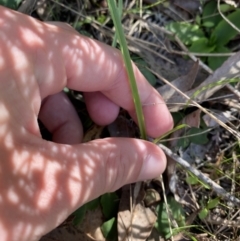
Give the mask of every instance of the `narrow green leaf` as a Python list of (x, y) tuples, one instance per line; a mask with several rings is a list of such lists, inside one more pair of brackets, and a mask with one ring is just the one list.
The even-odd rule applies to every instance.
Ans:
[(205, 22), (201, 25), (204, 27), (209, 28), (213, 28), (215, 25), (216, 24), (212, 21), (209, 20), (207, 21), (208, 20), (204, 21)]
[(116, 241), (118, 240), (117, 223), (116, 218), (113, 218), (103, 223), (102, 227), (101, 225), (101, 230), (103, 234), (103, 236), (107, 239), (105, 240), (112, 241)]
[(186, 177), (186, 179), (188, 183), (189, 184), (194, 185), (198, 184), (202, 185), (205, 189), (210, 189), (209, 185), (206, 184), (201, 181), (201, 180), (197, 178), (198, 177), (192, 174), (193, 173), (188, 172), (189, 175), (187, 179)]
[(113, 217), (117, 214), (119, 202), (119, 198), (116, 193), (107, 193), (103, 195), (102, 195), (100, 199), (101, 206), (102, 206), (103, 213), (106, 219), (109, 219)]
[[(191, 99), (193, 99), (197, 97), (201, 92), (206, 90), (209, 89), (210, 89), (216, 86), (228, 84), (232, 83), (236, 83), (240, 81), (239, 78), (233, 78), (235, 79), (231, 79), (219, 80), (217, 81), (206, 85), (200, 88), (196, 91), (195, 92), (191, 97)], [(191, 102), (189, 101), (188, 101), (187, 105)]]
[[(123, 0), (118, 0), (118, 10), (119, 18), (121, 19), (122, 18), (123, 4)], [(113, 37), (112, 47), (116, 47), (117, 43), (117, 35), (118, 34), (114, 33), (114, 39)]]
[(87, 210), (95, 210), (99, 205), (99, 198), (97, 198), (85, 204), (87, 206)]
[(190, 234), (186, 233), (186, 237), (187, 236), (193, 241), (198, 241), (195, 237)]
[(207, 28), (212, 28), (218, 24), (221, 20), (222, 18), (218, 12), (217, 9), (217, 1), (210, 1), (206, 3), (203, 8), (202, 23), (203, 26)]
[[(223, 57), (220, 56), (216, 57), (208, 57), (208, 63), (209, 67), (213, 70), (215, 70), (220, 67), (221, 67), (221, 65), (229, 58), (227, 57)], [(214, 49), (213, 53), (228, 53), (232, 52), (226, 47), (222, 46), (217, 46), (215, 50)]]
[(125, 65), (130, 83), (131, 90), (135, 107), (138, 123), (142, 139), (147, 139), (146, 132), (144, 117), (142, 109), (141, 103), (135, 78), (131, 61), (129, 52), (128, 50), (126, 41), (119, 14), (116, 4), (115, 0), (107, 0), (112, 19), (113, 19), (114, 25), (116, 29), (116, 33), (119, 41)]
[(201, 38), (196, 41), (195, 40), (189, 49), (190, 52), (199, 53), (211, 53), (216, 47), (215, 45), (211, 45), (210, 46), (209, 41), (208, 39), (204, 37), (205, 38)]
[(77, 209), (73, 214), (74, 215), (73, 224), (75, 226), (79, 225), (83, 220), (84, 216), (86, 212), (87, 208), (84, 204), (83, 206)]
[(223, 13), (225, 13), (235, 9), (234, 6), (227, 4), (221, 4), (220, 7), (220, 11)]
[[(225, 19), (222, 19), (213, 31), (212, 35), (216, 38), (216, 42), (218, 46), (223, 46), (225, 45), (238, 34), (238, 31), (237, 31), (232, 27), (229, 24)], [(237, 9), (232, 13), (227, 16), (227, 19), (234, 25), (238, 28), (240, 28), (240, 9)]]
[(155, 139), (154, 139), (153, 143), (158, 143), (158, 142), (166, 137), (171, 134), (174, 133), (174, 132), (186, 127), (190, 127), (189, 126), (185, 124), (180, 124), (182, 125), (179, 125), (174, 128), (163, 135)]
[(215, 1), (210, 1), (206, 3), (203, 8), (203, 12), (202, 17), (203, 19), (208, 18), (215, 13), (216, 13), (217, 9), (217, 2)]
[(216, 207), (219, 203), (220, 201), (220, 200), (218, 197), (214, 199), (210, 199), (207, 204), (207, 208), (206, 206), (207, 209), (212, 209)]

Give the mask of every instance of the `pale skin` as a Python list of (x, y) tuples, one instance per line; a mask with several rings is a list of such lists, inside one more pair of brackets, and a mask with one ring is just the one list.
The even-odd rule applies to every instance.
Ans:
[[(89, 113), (94, 122), (100, 125), (106, 125), (110, 123), (117, 117), (120, 107), (126, 109), (135, 121), (136, 118), (127, 76), (123, 63), (121, 55), (119, 51), (94, 40), (81, 36), (68, 25), (60, 23), (43, 23), (0, 6), (0, 158), (0, 236), (2, 241), (27, 241), (36, 240), (57, 226), (70, 214), (82, 205), (104, 193), (113, 191), (128, 183), (154, 178), (164, 171), (166, 164), (166, 158), (162, 151), (155, 145), (149, 142), (130, 138), (110, 138), (95, 140), (81, 145), (83, 136), (82, 125), (71, 103), (61, 91), (65, 87), (84, 92), (85, 99)], [(134, 65), (134, 71), (136, 78), (146, 123), (147, 132), (149, 136), (156, 137), (171, 129), (173, 124), (171, 116), (161, 97), (148, 83), (138, 69)], [(40, 133), (37, 118), (41, 120), (53, 135), (53, 142), (43, 140)]]

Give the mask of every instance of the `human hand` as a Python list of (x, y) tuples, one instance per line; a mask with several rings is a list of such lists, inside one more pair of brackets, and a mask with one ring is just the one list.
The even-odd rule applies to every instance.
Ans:
[[(40, 22), (22, 14), (0, 7), (0, 149), (0, 236), (2, 241), (36, 240), (58, 225), (70, 214), (83, 204), (106, 192), (111, 192), (128, 183), (153, 178), (162, 173), (165, 169), (166, 161), (164, 154), (156, 145), (145, 141), (127, 138), (110, 138), (92, 141), (88, 143), (80, 144), (83, 135), (80, 121), (69, 101), (60, 91), (65, 87), (76, 90), (83, 91), (89, 113), (91, 117), (97, 124), (104, 125), (111, 123), (118, 115), (119, 107), (125, 108), (136, 121), (135, 112), (127, 77), (121, 55), (117, 50), (91, 39), (78, 35), (75, 31), (65, 24), (59, 24), (52, 25)], [(134, 70), (142, 104), (155, 103), (163, 103), (143, 108), (148, 136), (157, 137), (172, 128), (172, 120), (166, 106), (159, 95), (148, 83), (138, 69), (134, 65)], [(37, 120), (38, 117), (53, 134), (53, 142), (42, 140)]]

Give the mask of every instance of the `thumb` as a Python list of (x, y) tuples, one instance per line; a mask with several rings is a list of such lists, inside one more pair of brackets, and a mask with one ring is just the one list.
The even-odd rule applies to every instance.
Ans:
[(1, 163), (0, 170), (1, 191), (0, 208), (1, 217), (0, 222), (0, 233), (4, 235), (2, 240), (37, 240), (42, 236), (60, 224), (70, 214), (82, 205), (104, 193), (113, 191), (128, 183), (153, 178), (160, 174), (164, 171), (166, 163), (165, 155), (157, 146), (149, 142), (135, 139), (125, 138), (111, 138), (96, 140), (84, 144), (72, 145), (59, 144), (42, 140), (37, 137), (32, 136), (23, 141), (17, 142), (13, 149), (8, 148), (3, 157), (5, 161)]
[[(124, 185), (130, 183), (153, 178), (159, 175), (164, 171), (166, 164), (166, 159), (164, 153), (154, 144), (146, 141), (127, 138), (105, 138), (107, 139), (96, 140), (83, 144), (71, 146), (49, 143), (49, 148), (46, 155), (52, 154), (53, 156), (49, 159), (55, 159), (61, 168), (55, 171), (61, 171), (61, 183), (58, 183), (59, 187), (61, 186), (62, 196), (70, 200), (64, 200), (65, 206), (68, 202), (74, 210), (86, 202), (91, 200), (104, 193), (114, 191)], [(55, 174), (51, 177), (53, 178), (60, 175)], [(50, 177), (49, 175), (48, 175), (48, 182)]]

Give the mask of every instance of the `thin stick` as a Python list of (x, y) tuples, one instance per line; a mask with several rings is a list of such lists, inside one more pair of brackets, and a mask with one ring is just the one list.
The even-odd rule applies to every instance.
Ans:
[[(153, 27), (158, 29), (163, 32), (173, 37), (174, 37), (175, 40), (179, 45), (182, 49), (185, 55), (189, 56), (193, 61), (199, 61), (199, 65), (206, 71), (210, 74), (213, 74), (213, 71), (205, 64), (199, 59), (195, 56), (198, 54), (189, 52), (187, 48), (178, 37), (171, 32), (163, 28), (156, 25), (157, 24), (152, 24)], [(229, 84), (226, 84), (226, 87), (232, 92), (239, 98), (240, 98), (240, 94), (238, 90), (237, 90)], [(232, 54), (226, 53), (229, 55), (221, 54), (223, 55), (217, 54), (211, 54), (211, 53), (207, 55), (204, 52), (203, 56), (228, 56), (233, 54), (231, 53)], [(167, 50), (171, 53), (176, 53), (176, 51), (169, 49), (171, 50)], [(201, 56), (201, 54), (197, 55), (200, 56)]]
[(235, 30), (239, 33), (240, 33), (240, 29), (225, 17), (220, 8), (220, 0), (218, 0), (217, 3), (217, 8), (219, 13), (224, 20)]
[(228, 126), (223, 122), (216, 117), (195, 101), (192, 99), (187, 95), (177, 88), (170, 82), (163, 77), (161, 76), (156, 72), (147, 67), (146, 68), (154, 74), (160, 79), (167, 84), (172, 87), (175, 91), (179, 93), (183, 96), (189, 101), (191, 102), (200, 109), (206, 114), (210, 116), (213, 119), (220, 125), (227, 130), (232, 134), (238, 138), (239, 140), (240, 138), (240, 134), (235, 130), (234, 130)]
[(201, 172), (193, 167), (186, 161), (174, 153), (168, 148), (165, 146), (161, 144), (158, 144), (158, 145), (165, 153), (167, 155), (173, 159), (175, 161), (186, 169), (193, 174), (200, 180), (212, 188), (212, 190), (218, 194), (223, 199), (233, 203), (235, 205), (239, 207), (240, 207), (240, 200), (234, 196), (229, 193), (219, 185), (206, 176)]
[[(168, 219), (169, 228), (171, 236), (171, 240), (174, 241), (173, 238), (173, 233), (171, 225), (172, 221), (171, 223), (170, 217), (174, 216), (172, 214), (171, 212), (170, 214), (170, 211), (167, 200), (165, 186), (163, 180), (162, 175), (160, 175), (160, 180), (163, 191), (164, 202), (166, 206), (167, 219)], [(175, 221), (174, 223), (176, 223)]]

